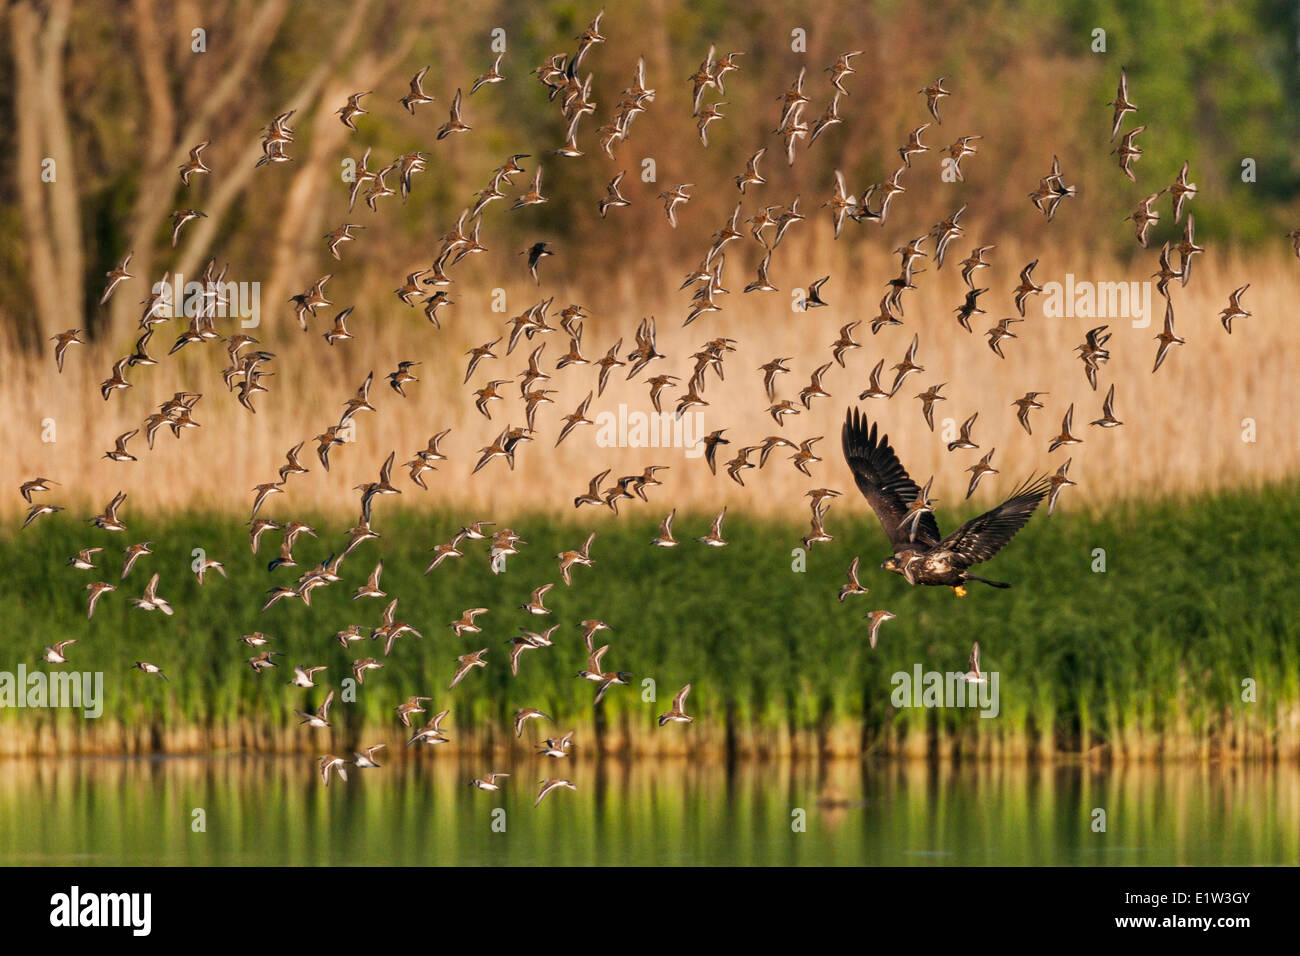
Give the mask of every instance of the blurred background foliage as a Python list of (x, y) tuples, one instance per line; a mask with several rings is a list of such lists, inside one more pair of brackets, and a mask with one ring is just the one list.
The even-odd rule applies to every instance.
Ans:
[[(569, 249), (552, 274), (595, 276), (630, 261), (685, 262), (681, 232), (663, 229), (657, 193), (680, 181), (700, 183), (689, 210), (702, 231), (724, 221), (737, 197), (730, 182), (756, 147), (767, 144), (765, 201), (820, 205), (838, 168), (857, 192), (889, 175), (909, 129), (929, 119), (917, 90), (943, 74), (953, 92), (925, 140), (936, 149), (969, 132), (984, 136), (959, 193), (980, 233), (1103, 247), (1126, 259), (1136, 248), (1119, 223), (1141, 196), (1170, 182), (1185, 158), (1201, 191), (1195, 205), (1200, 241), (1282, 245), (1297, 213), (1298, 7), (1282, 0), (1244, 0), (1238, 3), (1090, 0), (1060, 4), (998, 0), (986, 3), (843, 0), (829, 3), (633, 0), (608, 8), (601, 30), (609, 40), (588, 53), (597, 110), (579, 129), (580, 159), (544, 155), (564, 142), (563, 118), (531, 72), (551, 54), (573, 52), (576, 36), (600, 8), (597, 2), (414, 4), (376, 0), (313, 3), (126, 0), (110, 4), (15, 0), (6, 4), (0, 58), (0, 149), (0, 327), (29, 346), (44, 338), (32, 245), (35, 216), (66, 236), (54, 246), (62, 328), (81, 325), (95, 332), (133, 322), (134, 301), (94, 308), (105, 272), (130, 250), (149, 275), (214, 256), (232, 262), (236, 278), (305, 285), (329, 265), (319, 236), (343, 220), (372, 223), (364, 207), (349, 215), (338, 163), (373, 146), (376, 166), (407, 150), (426, 150), (431, 162), (403, 208), (381, 206), (383, 221), (336, 272), (390, 281), (431, 260), (434, 244), (506, 155), (524, 151), (543, 163), (551, 202), (538, 213), (487, 215), (494, 242), (523, 247), (541, 234)], [(831, 92), (824, 68), (848, 49), (862, 50), (840, 109), (846, 120), (787, 168), (776, 135), (780, 95), (806, 66), (810, 120), (824, 108)], [(688, 77), (712, 46), (745, 52), (722, 97), (726, 119), (712, 125), (707, 150), (696, 137)], [(1136, 187), (1121, 177), (1110, 154), (1110, 107), (1121, 65), (1127, 67), (1138, 114), (1125, 124), (1147, 123)], [(598, 148), (595, 127), (607, 121), (641, 54), (657, 98), (610, 161)], [(466, 98), (465, 117), (475, 131), (434, 143), (451, 97), (491, 64), (491, 30), (505, 29), (507, 80)], [(1025, 197), (1055, 155), (1080, 193), (1064, 228), (1050, 233)], [(294, 162), (251, 172), (243, 161), (272, 115), (296, 107)], [(213, 174), (182, 187), (173, 160), (195, 144), (185, 139), (197, 116)], [(625, 168), (631, 207), (603, 229), (595, 208), (606, 180)], [(953, 211), (952, 191), (930, 188), (908, 193), (909, 218), (928, 224)], [(437, 100), (410, 117), (397, 103), (412, 73), (431, 64), (426, 88)], [(210, 212), (176, 252), (169, 247), (169, 212), (186, 206)], [(375, 89), (353, 134), (333, 116), (351, 91)], [(75, 189), (75, 202), (34, 212), (23, 193)], [(59, 180), (43, 185), (32, 155), (57, 159)], [(881, 242), (878, 230), (849, 225), (844, 244)], [(647, 156), (656, 160), (658, 183), (634, 183)], [(937, 152), (930, 152), (911, 175), (938, 177)], [(1241, 182), (1241, 162), (1257, 160), (1258, 183)], [(52, 149), (60, 121), (69, 133), (67, 156)], [(791, 51), (791, 30), (806, 30), (807, 53)], [(206, 53), (191, 51), (192, 30), (206, 30)], [(1106, 52), (1092, 52), (1096, 29), (1106, 31)], [(1153, 235), (1157, 244), (1176, 227), (1164, 222)], [(40, 150), (24, 149), (22, 136), (35, 137)], [(23, 83), (23, 55), (36, 87)]]

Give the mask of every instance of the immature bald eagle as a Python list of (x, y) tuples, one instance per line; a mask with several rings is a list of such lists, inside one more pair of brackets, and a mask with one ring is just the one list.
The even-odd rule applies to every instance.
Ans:
[(951, 586), (959, 596), (965, 596), (964, 582), (979, 581), (1003, 589), (1011, 585), (971, 575), (967, 569), (996, 555), (1027, 522), (1035, 509), (1051, 489), (1048, 477), (1027, 480), (1006, 502), (964, 524), (947, 537), (941, 537), (933, 512), (917, 508), (923, 492), (903, 468), (886, 435), (878, 435), (877, 425), (868, 426), (865, 416), (855, 408), (848, 413), (842, 433), (843, 450), (857, 485), (874, 510), (895, 551), (880, 567), (902, 575), (912, 584)]

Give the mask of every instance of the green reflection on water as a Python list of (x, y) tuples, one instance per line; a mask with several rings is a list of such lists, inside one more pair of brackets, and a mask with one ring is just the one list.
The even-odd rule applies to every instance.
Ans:
[[(665, 865), (1078, 865), (1297, 864), (1300, 860), (1300, 770), (1293, 766), (1167, 765), (1098, 770), (1080, 766), (930, 765), (914, 762), (746, 762), (735, 767), (682, 760), (608, 761), (523, 761), (512, 767), (502, 793), (483, 793), (468, 786), (487, 766), (430, 757), (352, 773), (347, 784), (322, 787), (310, 758), (31, 759), (0, 764), (0, 864), (9, 865)], [(549, 775), (567, 775), (579, 790), (556, 792), (534, 809), (538, 780)], [(1107, 832), (1094, 834), (1089, 823), (1097, 806), (1106, 810)], [(207, 832), (191, 832), (193, 808), (206, 810)], [(491, 830), (495, 808), (505, 809), (506, 832)], [(806, 812), (806, 833), (792, 830), (799, 808)]]

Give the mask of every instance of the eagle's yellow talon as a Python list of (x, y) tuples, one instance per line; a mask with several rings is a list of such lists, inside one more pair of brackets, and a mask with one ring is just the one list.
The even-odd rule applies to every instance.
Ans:
[(967, 594), (967, 590), (963, 585), (958, 585), (953, 588), (955, 595), (959, 597), (965, 597)]

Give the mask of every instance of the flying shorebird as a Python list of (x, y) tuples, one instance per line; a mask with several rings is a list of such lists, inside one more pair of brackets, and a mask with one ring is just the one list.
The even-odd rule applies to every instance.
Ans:
[(459, 543), (466, 535), (458, 534), (449, 542), (436, 544), (431, 550), (435, 552), (435, 556), (424, 572), (426, 575), (430, 573), (447, 559), (452, 558), (462, 557), (463, 553), (458, 548)]
[(837, 92), (848, 95), (848, 90), (842, 86), (843, 77), (857, 73), (851, 66), (850, 62), (853, 57), (863, 55), (863, 50), (846, 52), (838, 56), (832, 65), (824, 70), (831, 74), (830, 83)]
[(384, 666), (383, 663), (372, 657), (366, 657), (354, 661), (352, 665), (352, 670), (354, 677), (360, 685), (364, 683), (364, 673), (370, 670), (380, 669)]
[(548, 737), (537, 745), (537, 753), (544, 757), (550, 757), (556, 760), (568, 756), (568, 752), (574, 747), (573, 740), (573, 731), (570, 731), (562, 737)]
[(967, 469), (972, 475), (966, 496), (970, 498), (985, 475), (992, 474), (999, 474), (998, 470), (991, 466), (991, 459), (996, 449), (991, 449), (977, 464)]
[(361, 98), (370, 94), (373, 91), (360, 91), (348, 96), (346, 104), (336, 112), (344, 126), (355, 131), (357, 128), (353, 121), (354, 117), (368, 114), (368, 110), (364, 109), (360, 104)]
[(977, 246), (972, 252), (969, 257), (961, 262), (962, 268), (961, 272), (963, 280), (969, 288), (975, 288), (971, 276), (977, 270), (983, 268), (990, 268), (991, 264), (983, 258), (984, 253), (992, 250), (995, 246)]
[(1049, 516), (1053, 513), (1058, 497), (1065, 487), (1078, 484), (1067, 477), (1072, 459), (1067, 459), (1049, 479), (1050, 489), (1048, 500), (1048, 512)]
[(691, 690), (691, 684), (687, 682), (674, 697), (670, 710), (658, 716), (658, 726), (662, 727), (669, 723), (675, 722), (680, 723), (692, 723), (694, 718), (685, 713), (684, 706), (685, 701)]
[(971, 433), (973, 426), (979, 415), (978, 411), (969, 416), (960, 426), (958, 438), (948, 443), (946, 447), (949, 452), (960, 450), (976, 450), (979, 446), (972, 440)]
[(919, 336), (915, 334), (902, 361), (892, 367), (896, 373), (894, 381), (888, 393), (890, 397), (897, 393), (903, 381), (911, 374), (925, 371), (924, 367), (920, 366), (915, 362), (919, 341)]
[(182, 227), (186, 222), (199, 218), (207, 218), (206, 213), (191, 209), (178, 209), (172, 213), (172, 221), (173, 225), (171, 237), (171, 246), (176, 247), (178, 243), (180, 231)]
[(295, 710), (295, 714), (302, 718), (299, 725), (305, 725), (314, 728), (329, 728), (328, 711), (334, 700), (334, 691), (330, 690), (320, 707), (314, 712)]
[(137, 460), (136, 456), (132, 455), (127, 451), (126, 444), (133, 437), (139, 433), (139, 429), (133, 429), (119, 436), (115, 440), (115, 446), (113, 450), (105, 453), (103, 457), (120, 462), (132, 462)]
[(1250, 286), (1249, 283), (1236, 289), (1230, 293), (1228, 306), (1222, 311), (1219, 317), (1226, 331), (1231, 335), (1232, 329), (1232, 320), (1239, 318), (1250, 317), (1252, 313), (1242, 308), (1240, 301), (1241, 297)]
[(153, 553), (150, 549), (152, 542), (143, 542), (128, 546), (125, 550), (125, 558), (121, 575), (123, 581), (139, 558), (144, 555), (148, 555)]
[(318, 764), (324, 786), (328, 786), (330, 779), (330, 773), (332, 769), (341, 781), (347, 782), (346, 759), (332, 754), (324, 754), (319, 759)]
[(882, 624), (890, 620), (896, 619), (897, 615), (887, 610), (874, 610), (868, 615), (869, 627), (869, 642), (872, 649), (876, 648), (878, 641), (879, 631)]
[(1119, 166), (1129, 180), (1135, 182), (1136, 177), (1131, 168), (1131, 164), (1140, 158), (1143, 150), (1134, 143), (1135, 138), (1146, 130), (1146, 125), (1141, 125), (1125, 133), (1120, 144), (1112, 153), (1118, 155)]
[(609, 209), (629, 206), (630, 202), (621, 194), (619, 187), (627, 170), (622, 170), (606, 186), (606, 196), (599, 201), (598, 206), (601, 217), (605, 218)]
[(410, 92), (399, 101), (410, 114), (414, 115), (416, 105), (433, 102), (433, 97), (426, 95), (423, 90), (422, 83), (430, 68), (426, 66), (417, 73), (410, 81)]
[(546, 796), (555, 790), (561, 788), (565, 788), (576, 791), (576, 786), (566, 779), (558, 778), (546, 778), (540, 782), (540, 789), (534, 804), (535, 807), (539, 805)]
[(978, 307), (977, 301), (979, 296), (987, 292), (988, 288), (971, 288), (966, 293), (963, 305), (954, 310), (958, 315), (959, 324), (968, 332), (972, 332), (970, 321), (971, 317), (978, 314), (985, 314), (986, 310)]
[(947, 401), (946, 397), (938, 394), (946, 383), (940, 383), (921, 393), (916, 396), (922, 403), (923, 416), (930, 431), (934, 431), (934, 419), (933, 415), (934, 403), (941, 400)]
[(201, 157), (202, 151), (211, 144), (206, 140), (193, 147), (189, 152), (188, 160), (179, 166), (180, 177), (184, 185), (189, 186), (190, 175), (211, 173), (211, 169), (204, 163)]
[(1165, 360), (1169, 350), (1173, 345), (1184, 345), (1186, 340), (1176, 335), (1174, 328), (1174, 317), (1172, 301), (1167, 299), (1162, 332), (1155, 337), (1160, 343), (1152, 370), (1153, 374), (1159, 369)]
[(522, 737), (522, 733), (525, 722), (531, 719), (540, 719), (551, 720), (551, 717), (539, 710), (531, 708), (521, 708), (515, 711), (514, 720), (514, 727), (517, 738)]
[(27, 511), (27, 518), (23, 520), (22, 527), (25, 528), (30, 524), (43, 515), (51, 515), (58, 511), (62, 511), (62, 505), (41, 505), (32, 505)]
[(1115, 385), (1111, 384), (1107, 394), (1103, 402), (1102, 415), (1100, 419), (1090, 422), (1091, 425), (1107, 428), (1115, 427), (1124, 424), (1114, 416), (1113, 407)]
[(541, 193), (540, 187), (542, 172), (540, 164), (535, 171), (535, 175), (529, 190), (519, 197), (509, 209), (514, 210), (527, 206), (546, 203), (549, 199)]
[(77, 639), (67, 639), (44, 647), (42, 659), (45, 663), (57, 664), (66, 663), (67, 659), (64, 653), (65, 648), (73, 644), (77, 643)]
[(459, 655), (456, 659), (458, 665), (448, 689), (452, 689), (475, 667), (486, 667), (486, 662), (482, 658), (489, 648), (482, 648), (474, 652)]
[(278, 666), (273, 660), (273, 656), (282, 656), (280, 652), (265, 650), (261, 653), (248, 659), (247, 662), (254, 673), (259, 674), (267, 670), (278, 667)]
[(554, 251), (549, 248), (546, 241), (533, 242), (529, 249), (522, 251), (519, 255), (528, 255), (528, 265), (530, 272), (536, 284), (540, 284), (538, 266), (542, 258), (555, 255)]
[(482, 87), (488, 84), (492, 84), (502, 82), (505, 78), (500, 72), (500, 65), (505, 54), (502, 52), (497, 55), (490, 69), (477, 77), (472, 85), (470, 92), (471, 96)]
[(69, 347), (73, 345), (85, 345), (84, 341), (79, 336), (86, 330), (74, 328), (51, 337), (56, 343), (54, 351), (57, 370), (61, 374), (63, 370), (65, 355)]
[(104, 548), (98, 547), (93, 547), (80, 550), (76, 555), (68, 558), (68, 565), (78, 570), (90, 570), (98, 567), (94, 562), (94, 554), (102, 552)]
[(822, 378), (831, 367), (832, 363), (827, 363), (815, 369), (811, 376), (810, 385), (801, 390), (799, 398), (805, 409), (810, 409), (812, 398), (828, 398), (832, 396), (822, 387)]
[(875, 398), (888, 399), (892, 393), (882, 387), (880, 379), (884, 366), (885, 360), (881, 359), (871, 371), (867, 389), (858, 395), (860, 400)]
[(744, 173), (735, 177), (735, 181), (740, 192), (744, 194), (747, 186), (765, 184), (766, 180), (758, 173), (758, 164), (766, 151), (766, 147), (762, 147), (753, 154), (747, 161)]
[(1052, 439), (1048, 447), (1049, 454), (1059, 447), (1066, 445), (1079, 444), (1082, 440), (1072, 435), (1072, 418), (1074, 406), (1072, 402), (1063, 418), (1060, 434)]
[(661, 193), (657, 197), (664, 200), (665, 213), (672, 228), (677, 229), (676, 206), (687, 202), (693, 197), (685, 191), (695, 185), (687, 182), (676, 186), (672, 189)]
[(380, 598), (388, 595), (380, 588), (380, 580), (383, 570), (383, 562), (381, 558), (370, 575), (366, 584), (358, 587), (351, 600), (356, 600), (363, 597)]
[(475, 624), (475, 618), (482, 614), (488, 613), (489, 609), (485, 608), (471, 608), (464, 611), (461, 618), (449, 625), (457, 638), (466, 633), (481, 633), (481, 628)]
[(1185, 160), (1174, 183), (1169, 186), (1167, 190), (1171, 193), (1174, 222), (1178, 223), (1181, 219), (1182, 208), (1186, 200), (1194, 196), (1198, 191), (1196, 184), (1187, 182), (1189, 163)]
[(1116, 99), (1106, 104), (1114, 107), (1112, 131), (1110, 138), (1113, 142), (1122, 124), (1124, 115), (1130, 112), (1137, 112), (1137, 107), (1128, 100), (1128, 85), (1126, 69), (1122, 68)]
[(852, 595), (867, 594), (869, 589), (860, 584), (858, 575), (860, 563), (860, 558), (855, 556), (848, 569), (846, 584), (842, 585), (838, 595), (839, 602), (843, 603), (846, 598)]
[(127, 389), (133, 386), (124, 377), (125, 370), (130, 364), (130, 356), (126, 356), (117, 361), (113, 367), (112, 375), (99, 385), (102, 398), (106, 401), (115, 390)]
[(463, 122), (461, 111), (462, 99), (462, 91), (458, 87), (452, 101), (448, 121), (441, 126), (436, 135), (436, 140), (441, 140), (451, 134), (470, 131), (472, 128)]
[(1032, 273), (1039, 260), (1035, 259), (1022, 269), (1020, 273), (1020, 283), (1014, 290), (1014, 301), (1020, 316), (1024, 317), (1026, 313), (1025, 308), (1025, 300), (1031, 295), (1036, 295), (1044, 293), (1044, 288), (1033, 281)]
[(94, 582), (85, 587), (90, 592), (87, 609), (87, 618), (92, 619), (97, 604), (99, 600), (104, 593), (116, 590), (116, 587), (105, 582)]
[(333, 258), (341, 260), (339, 248), (342, 243), (357, 240), (355, 236), (350, 231), (354, 229), (362, 229), (366, 227), (350, 223), (345, 223), (322, 237), (326, 240), (327, 249)]
[(672, 522), (675, 516), (675, 508), (663, 519), (660, 525), (658, 535), (650, 542), (655, 546), (665, 548), (669, 548), (677, 546), (678, 542), (672, 537)]
[(471, 780), (471, 785), (480, 790), (487, 791), (499, 791), (501, 786), (495, 782), (499, 779), (509, 777), (510, 773), (496, 772), (492, 772), (484, 775), (484, 777)]
[(107, 282), (101, 297), (99, 304), (104, 305), (121, 282), (129, 278), (135, 277), (127, 271), (134, 252), (129, 252), (120, 264), (105, 274), (109, 282)]
[(1005, 358), (1001, 344), (1004, 339), (1012, 339), (1018, 337), (1008, 329), (1012, 323), (1025, 321), (1011, 316), (1000, 320), (997, 325), (987, 330), (986, 334), (989, 338), (989, 348), (1001, 358)]
[(1029, 419), (1030, 411), (1046, 407), (1041, 403), (1037, 401), (1038, 396), (1049, 394), (1046, 392), (1031, 391), (1021, 398), (1012, 403), (1018, 410), (1017, 416), (1020, 423), (1028, 434), (1033, 434)]
[(932, 508), (925, 505), (926, 495), (907, 474), (887, 440), (856, 408), (847, 415), (842, 437), (844, 452), (859, 489), (875, 512), (895, 551), (880, 567), (902, 575), (912, 584), (951, 586), (958, 596), (964, 596), (966, 581), (980, 581), (1002, 589), (1011, 585), (972, 575), (968, 569), (995, 556), (1027, 522), (1049, 489), (1046, 478), (1028, 480), (1005, 503), (967, 522), (946, 537), (941, 538)]
[(938, 103), (941, 98), (951, 95), (951, 91), (944, 88), (943, 84), (946, 77), (941, 77), (932, 84), (918, 91), (926, 96), (928, 109), (936, 121), (941, 124), (941, 120), (938, 111)]
[[(309, 666), (297, 665), (294, 669), (294, 676), (288, 683), (301, 688), (310, 688), (316, 686), (314, 674), (328, 670), (325, 665)], [(263, 640), (259, 642), (246, 642), (253, 646), (259, 646), (266, 642)]]
[(589, 555), (589, 551), (595, 536), (595, 532), (591, 532), (581, 549), (574, 551), (563, 551), (556, 555), (559, 560), (561, 573), (566, 586), (571, 586), (571, 569), (575, 564), (590, 567), (593, 562)]
[(983, 675), (980, 669), (980, 646), (977, 640), (973, 644), (969, 660), (970, 670), (964, 674), (960, 675), (960, 679), (968, 683), (977, 684), (987, 682), (987, 677)]
[(95, 516), (88, 520), (101, 529), (108, 531), (123, 531), (127, 528), (118, 515), (118, 511), (128, 495), (119, 491), (107, 506), (102, 514)]
[(714, 103), (705, 105), (695, 114), (697, 121), (697, 133), (703, 145), (707, 148), (708, 144), (707, 126), (712, 122), (727, 117), (718, 109), (729, 104), (724, 101)]
[(544, 605), (545, 595), (555, 586), (552, 582), (534, 589), (528, 602), (520, 606), (522, 610), (534, 615), (547, 615), (551, 613)]
[(1154, 193), (1145, 197), (1139, 204), (1138, 208), (1122, 221), (1133, 221), (1136, 239), (1143, 248), (1148, 248), (1148, 232), (1152, 224), (1160, 220), (1159, 213), (1151, 208), (1153, 203), (1157, 200), (1159, 193)]
[[(811, 283), (805, 296), (798, 304), (801, 311), (806, 311), (811, 308), (824, 307), (830, 305), (820, 297), (820, 290), (829, 279), (829, 274)], [(840, 361), (841, 367), (844, 362)], [(852, 325), (860, 324), (856, 322)]]
[(727, 543), (722, 536), (722, 525), (727, 510), (725, 506), (720, 513), (716, 516), (712, 524), (710, 531), (706, 536), (698, 538), (696, 540), (710, 547), (724, 547)]
[(908, 135), (908, 142), (905, 146), (898, 148), (905, 167), (911, 168), (910, 156), (922, 152), (929, 151), (930, 147), (921, 143), (920, 136), (931, 124), (927, 123), (911, 130)]

